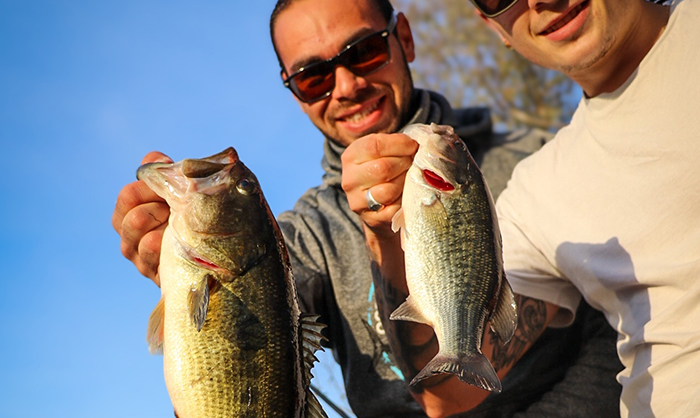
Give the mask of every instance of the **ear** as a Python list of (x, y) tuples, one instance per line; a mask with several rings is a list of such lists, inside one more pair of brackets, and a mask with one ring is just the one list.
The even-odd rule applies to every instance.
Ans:
[(397, 37), (403, 49), (405, 57), (407, 62), (413, 62), (415, 58), (415, 45), (413, 39), (412, 34), (409, 23), (407, 19), (403, 13), (398, 13), (397, 18), (397, 25), (396, 27)]
[(475, 11), (480, 18), (484, 21), (489, 28), (495, 32), (499, 36), (506, 47), (510, 48), (512, 47), (510, 44), (503, 35), (498, 26), (489, 18), (483, 14), (480, 10), (476, 9), (475, 10)]

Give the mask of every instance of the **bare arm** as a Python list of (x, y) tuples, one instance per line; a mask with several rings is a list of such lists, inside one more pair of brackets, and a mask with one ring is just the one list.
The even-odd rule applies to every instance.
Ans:
[[(112, 219), (112, 225), (121, 238), (121, 250), (123, 255), (132, 262), (142, 274), (160, 285), (158, 271), (161, 243), (164, 229), (167, 225), (170, 209), (164, 200), (157, 195), (142, 181), (136, 181), (125, 186), (119, 193)], [(158, 152), (151, 152), (144, 157), (142, 164), (152, 162), (172, 162), (167, 156)]]
[[(391, 231), (391, 219), (399, 208), (405, 175), (417, 146), (410, 138), (401, 134), (374, 134), (357, 140), (343, 153), (343, 188), (347, 195), (350, 206), (363, 220), (366, 239), (373, 261), (373, 275), (378, 306), (393, 354), (406, 379), (412, 379), (438, 351), (437, 340), (430, 326), (404, 321), (390, 321), (389, 316), (408, 296), (403, 258), (399, 235)], [(496, 338), (489, 330), (485, 334), (482, 350), (492, 363), (501, 379), (539, 336), (553, 317), (558, 308), (544, 302), (518, 296), (519, 316), (518, 330), (512, 340), (503, 347), (500, 342), (493, 343)], [(430, 417), (442, 417), (471, 409), (480, 403), (488, 396), (489, 392), (464, 383), (451, 375), (438, 375), (408, 389)], [(368, 209), (365, 198), (367, 188), (371, 190), (375, 199), (386, 206), (376, 213)]]

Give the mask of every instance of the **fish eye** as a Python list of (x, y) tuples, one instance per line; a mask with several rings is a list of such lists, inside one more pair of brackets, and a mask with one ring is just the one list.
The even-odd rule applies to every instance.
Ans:
[(249, 179), (245, 178), (238, 181), (236, 185), (238, 192), (244, 195), (250, 195), (256, 193), (257, 189), (255, 182)]

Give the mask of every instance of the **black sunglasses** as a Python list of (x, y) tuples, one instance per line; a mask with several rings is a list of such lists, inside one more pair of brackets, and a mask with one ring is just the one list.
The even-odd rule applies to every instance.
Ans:
[(474, 5), (476, 6), (479, 11), (489, 18), (493, 18), (505, 12), (518, 2), (518, 0), (471, 0)]
[[(334, 57), (324, 61), (314, 63), (301, 68), (283, 81), (284, 85), (291, 90), (300, 101), (307, 103), (315, 102), (330, 95), (335, 86), (335, 70), (340, 64), (357, 76), (366, 76), (379, 70), (389, 63), (391, 57), (388, 37), (395, 30), (398, 16), (394, 13), (386, 29), (366, 36), (348, 45)], [(286, 75), (284, 68), (281, 74)]]

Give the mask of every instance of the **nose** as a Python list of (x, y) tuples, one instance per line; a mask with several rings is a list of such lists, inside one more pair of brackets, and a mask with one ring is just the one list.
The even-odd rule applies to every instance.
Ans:
[(342, 65), (338, 65), (335, 70), (335, 86), (332, 93), (334, 99), (352, 98), (356, 96), (358, 91), (366, 87), (368, 83), (365, 78), (356, 75)]

